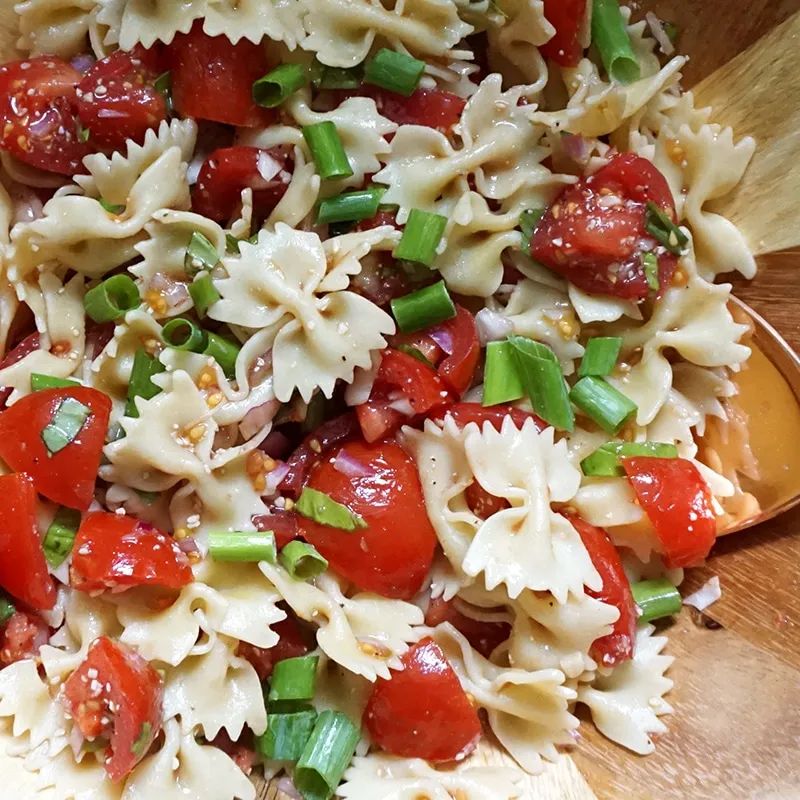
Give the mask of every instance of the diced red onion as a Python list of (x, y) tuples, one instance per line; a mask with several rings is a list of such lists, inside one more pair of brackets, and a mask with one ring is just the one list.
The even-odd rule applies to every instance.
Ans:
[(433, 341), (448, 355), (452, 355), (454, 347), (451, 334), (448, 329), (440, 328), (435, 328), (427, 333)]
[(344, 398), (347, 405), (353, 407), (363, 404), (369, 400), (372, 390), (380, 365), (380, 357), (373, 358), (372, 366), (368, 369), (356, 368), (353, 382), (346, 387), (344, 394)]
[(273, 399), (250, 410), (247, 413), (239, 424), (239, 430), (244, 439), (248, 440), (265, 427), (264, 426), (272, 421), (280, 408), (280, 401)]
[(303, 800), (302, 796), (295, 787), (292, 779), (289, 775), (284, 775), (277, 780), (275, 787), (278, 791), (278, 796), (283, 795), (290, 798), (293, 800)]
[(248, 369), (248, 381), (251, 386), (259, 385), (265, 378), (269, 376), (272, 364), (272, 349), (257, 357), (250, 365)]
[(56, 113), (51, 113), (54, 109), (49, 109), (28, 126), (31, 134), (38, 138), (43, 138), (49, 134), (54, 133), (60, 125), (60, 116)]
[(95, 63), (94, 57), (88, 54), (81, 54), (72, 58), (70, 63), (72, 67), (80, 73), (85, 74), (92, 68)]
[(272, 158), (267, 151), (262, 150), (258, 153), (257, 160), (257, 170), (265, 182), (265, 186), (253, 186), (254, 189), (267, 188), (271, 180), (280, 172), (282, 168), (279, 162)]
[(648, 11), (645, 16), (649, 28), (659, 47), (664, 55), (670, 56), (675, 52), (675, 48), (667, 35), (661, 22), (653, 11)]
[(483, 308), (476, 314), (475, 319), (476, 325), (481, 346), (485, 346), (489, 342), (504, 340), (507, 336), (513, 332), (513, 323), (508, 318), (501, 314), (488, 308)]
[(399, 412), (407, 417), (411, 417), (415, 416), (415, 412), (409, 401), (406, 397), (400, 397), (391, 402), (388, 407)]
[(69, 743), (76, 761), (80, 761), (83, 746), (85, 738), (81, 732), (79, 727), (77, 724), (73, 723), (72, 729), (69, 738)]
[(713, 576), (698, 590), (684, 599), (682, 604), (693, 606), (699, 611), (703, 611), (716, 601), (720, 599), (722, 595), (719, 578), (718, 576)]
[(98, 118), (115, 119), (120, 119), (127, 118), (128, 114), (119, 111), (114, 109), (104, 108), (99, 109), (97, 114)]
[(581, 164), (588, 162), (590, 151), (590, 146), (586, 139), (578, 135), (570, 135), (562, 136), (561, 141), (565, 154), (573, 160)]
[(187, 299), (189, 295), (188, 289), (185, 283), (176, 280), (167, 274), (159, 272), (154, 275), (150, 283), (148, 288), (159, 293), (163, 297), (164, 297), (171, 308), (177, 307)]
[(186, 537), (177, 541), (178, 546), (183, 553), (187, 554), (199, 553), (201, 552), (194, 538), (190, 537)]
[(25, 223), (35, 221), (43, 216), (43, 203), (36, 193), (30, 187), (20, 184), (14, 183), (11, 187), (10, 192), (10, 196), (13, 201), (14, 213), (14, 223), (21, 222)]
[(332, 462), (334, 469), (349, 477), (366, 477), (374, 474), (373, 470), (343, 450), (341, 450)]
[(290, 451), (292, 444), (290, 439), (281, 431), (273, 430), (268, 435), (259, 447), (264, 453), (274, 459), (281, 459)]
[(275, 468), (266, 474), (266, 482), (264, 496), (270, 497), (277, 494), (278, 488), (288, 473), (289, 465), (281, 461)]

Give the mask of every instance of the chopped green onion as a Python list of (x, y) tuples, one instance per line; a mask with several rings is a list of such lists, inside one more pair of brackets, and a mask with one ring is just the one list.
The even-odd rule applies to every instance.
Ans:
[(365, 529), (369, 526), (361, 517), (353, 513), (345, 506), (337, 502), (327, 495), (310, 487), (305, 487), (302, 491), (300, 496), (295, 504), (295, 511), (305, 517), (311, 519), (320, 524), (348, 531), (353, 531), (359, 529)]
[(418, 348), (405, 344), (401, 344), (396, 347), (396, 349), (406, 354), (411, 356), (427, 366), (435, 370), (435, 366)]
[(407, 333), (416, 331), (437, 324), (455, 317), (457, 312), (454, 304), (448, 292), (444, 281), (440, 281), (432, 285), (391, 301), (391, 308), (398, 326), (400, 330)]
[(436, 252), (447, 224), (447, 218), (438, 214), (426, 212), (418, 209), (412, 209), (407, 220), (401, 239), (394, 254), (397, 259), (421, 263), (430, 267), (435, 259)]
[(314, 728), (317, 716), (317, 712), (311, 709), (290, 713), (269, 713), (267, 721), (267, 729), (262, 735), (255, 737), (255, 749), (264, 759), (286, 761), (296, 761), (300, 757), (308, 742)]
[(667, 37), (674, 46), (676, 44), (680, 31), (679, 26), (672, 22), (668, 21), (661, 21), (662, 27)]
[(270, 710), (282, 711), (282, 709), (291, 710), (286, 705), (307, 702), (313, 699), (315, 691), (319, 656), (313, 655), (282, 659), (275, 664), (270, 683), (268, 698)]
[(109, 213), (115, 215), (119, 215), (125, 210), (125, 206), (117, 204), (112, 204), (102, 198), (97, 200), (104, 210)]
[(659, 267), (657, 255), (653, 252), (647, 252), (641, 254), (642, 265), (647, 283), (650, 289), (657, 292), (660, 288), (659, 273)]
[(302, 127), (302, 132), (310, 150), (319, 174), (322, 179), (335, 179), (348, 177), (354, 174), (349, 162), (337, 129), (334, 123), (328, 120), (314, 125)]
[(625, 21), (622, 16), (618, 0), (593, 0), (593, 10), (591, 23), (592, 41), (597, 47), (603, 63), (610, 78), (622, 84), (629, 84), (639, 79), (641, 74), (639, 62), (632, 48)]
[(512, 345), (517, 371), (536, 414), (546, 422), (559, 429), (572, 431), (574, 427), (574, 414), (568, 397), (568, 387), (564, 379), (558, 359), (550, 348), (538, 342), (516, 335), (508, 336), (508, 341)]
[(77, 135), (78, 141), (84, 143), (89, 141), (90, 135), (90, 128), (85, 128), (81, 125), (80, 121), (77, 121)]
[(611, 374), (616, 363), (622, 344), (622, 337), (594, 337), (589, 339), (578, 372), (580, 377), (590, 376), (603, 377)]
[(46, 559), (51, 566), (56, 568), (62, 564), (67, 557), (71, 553), (76, 535), (81, 522), (81, 512), (61, 505), (48, 529), (42, 545)]
[(221, 299), (221, 297), (214, 285), (210, 275), (206, 273), (195, 279), (189, 286), (189, 292), (197, 314), (201, 319), (205, 317), (208, 308)]
[(308, 800), (329, 800), (336, 790), (353, 756), (360, 737), (360, 729), (346, 715), (338, 711), (326, 710), (319, 714), (311, 736), (296, 766), (294, 777), (294, 783), (299, 792)]
[(306, 407), (306, 413), (302, 423), (302, 429), (304, 433), (309, 434), (315, 431), (323, 422), (325, 418), (326, 398), (322, 392), (318, 392), (312, 396)]
[(48, 389), (73, 387), (82, 385), (79, 382), (72, 380), (50, 376), (38, 373), (31, 373), (30, 379), (31, 385), (31, 391), (35, 392)]
[(159, 498), (161, 494), (160, 492), (143, 490), (138, 490), (137, 488), (136, 492), (139, 497), (145, 505), (151, 505), (155, 503)]
[(184, 271), (191, 278), (203, 270), (211, 270), (218, 264), (220, 259), (218, 251), (209, 239), (203, 234), (195, 230), (191, 236), (184, 258)]
[(364, 81), (407, 97), (411, 96), (416, 89), (423, 74), (426, 65), (424, 61), (416, 59), (411, 56), (391, 50), (383, 47), (366, 65), (364, 75)]
[(377, 214), (381, 198), (386, 191), (386, 187), (370, 187), (372, 188), (344, 193), (337, 196), (324, 199), (320, 204), (317, 217), (316, 224), (325, 224), (347, 222), (355, 222), (373, 217)]
[(42, 440), (51, 456), (59, 452), (73, 442), (92, 413), (90, 408), (72, 397), (66, 397), (59, 404), (54, 413), (50, 423), (45, 426), (40, 435)]
[(178, 317), (169, 321), (162, 329), (162, 338), (165, 344), (177, 350), (203, 353), (208, 343), (208, 335), (202, 328), (186, 318)]
[(311, 579), (324, 572), (328, 566), (328, 562), (313, 546), (297, 540), (288, 543), (281, 551), (279, 555), (280, 562), (292, 578), (303, 581)]
[(171, 71), (167, 71), (159, 76), (154, 83), (154, 89), (163, 97), (165, 104), (167, 116), (170, 117), (174, 116), (175, 112), (172, 91), (172, 78)]
[(84, 306), (86, 313), (94, 322), (101, 323), (116, 321), (130, 311), (139, 307), (141, 303), (138, 287), (129, 276), (124, 274), (118, 274), (107, 279), (88, 291), (84, 297)]
[(11, 617), (16, 613), (16, 609), (13, 603), (4, 593), (0, 593), (0, 626), (6, 624)]
[(163, 390), (150, 380), (154, 375), (164, 372), (166, 368), (159, 360), (150, 356), (143, 348), (138, 348), (135, 354), (128, 389), (125, 417), (139, 418), (139, 413), (135, 403), (135, 397), (141, 397), (145, 400), (150, 400)]
[(671, 253), (675, 255), (681, 255), (685, 246), (688, 242), (688, 236), (676, 225), (662, 208), (652, 201), (648, 201), (646, 208), (645, 225), (646, 231)]
[(276, 563), (276, 546), (275, 537), (272, 531), (265, 532), (210, 532), (209, 537), (209, 553), (214, 561), (237, 562), (251, 562), (266, 561), (272, 564)]
[(531, 208), (522, 212), (519, 223), (523, 239), (523, 245), (522, 249), (524, 253), (530, 253), (530, 241), (541, 219), (545, 212), (545, 209), (537, 208)]
[(152, 731), (152, 726), (150, 722), (143, 722), (140, 729), (138, 736), (131, 746), (131, 753), (137, 758), (143, 756), (150, 743), (150, 739)]
[(226, 252), (230, 254), (239, 254), (240, 250), (240, 245), (243, 241), (252, 244), (257, 243), (258, 237), (258, 232), (257, 232), (248, 238), (238, 238), (230, 234), (226, 234)]
[(616, 435), (625, 423), (637, 410), (638, 406), (623, 394), (601, 378), (588, 376), (581, 379), (572, 389), (569, 396), (572, 402), (582, 411), (599, 425), (606, 432), (612, 435)]
[(679, 613), (682, 605), (681, 597), (676, 587), (663, 577), (658, 579), (642, 581), (631, 585), (633, 599), (641, 611), (638, 622), (649, 622)]
[(524, 387), (517, 370), (513, 344), (507, 341), (496, 341), (487, 343), (482, 406), (490, 406), (520, 399), (524, 394)]
[(254, 82), (252, 86), (252, 94), (254, 102), (259, 106), (267, 108), (274, 108), (280, 105), (287, 99), (306, 84), (306, 70), (301, 64), (282, 64), (264, 76)]
[(236, 360), (241, 349), (240, 345), (224, 337), (214, 333), (207, 334), (207, 345), (202, 352), (207, 355), (215, 359), (222, 369), (225, 375), (230, 378), (234, 376)]
[(316, 88), (323, 90), (348, 89), (356, 89), (362, 84), (364, 71), (361, 65), (351, 68), (330, 67), (315, 60), (312, 66), (312, 81)]
[(581, 461), (581, 468), (585, 476), (620, 477), (626, 475), (620, 460), (623, 457), (646, 456), (664, 458), (678, 458), (677, 448), (674, 444), (657, 442), (610, 442), (603, 445), (586, 458)]

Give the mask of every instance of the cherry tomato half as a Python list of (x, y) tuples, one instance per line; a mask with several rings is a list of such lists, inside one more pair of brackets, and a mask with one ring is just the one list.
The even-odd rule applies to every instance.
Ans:
[(246, 659), (255, 669), (261, 682), (270, 677), (276, 663), (284, 659), (299, 657), (308, 653), (310, 649), (295, 618), (290, 615), (285, 619), (273, 625), (271, 629), (280, 636), (278, 643), (271, 648), (263, 648), (241, 641), (238, 646), (237, 654)]
[(501, 404), (489, 407), (483, 407), (480, 403), (460, 402), (442, 409), (437, 410), (427, 417), (440, 424), (446, 415), (451, 417), (461, 429), (472, 421), (482, 427), (485, 422), (489, 422), (496, 430), (500, 431), (504, 418), (509, 416), (518, 429), (529, 419), (534, 419), (537, 430), (542, 431), (546, 427), (546, 423), (534, 414), (505, 404)]
[(544, 16), (556, 29), (555, 36), (539, 48), (543, 56), (562, 66), (569, 67), (577, 66), (583, 55), (583, 48), (579, 40), (581, 30), (587, 11), (587, 0), (544, 0)]

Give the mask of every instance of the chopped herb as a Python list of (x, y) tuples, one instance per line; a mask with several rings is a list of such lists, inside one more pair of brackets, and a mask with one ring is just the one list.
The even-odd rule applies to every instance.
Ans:
[(349, 531), (368, 528), (367, 524), (362, 517), (354, 514), (345, 506), (337, 502), (327, 495), (310, 487), (305, 487), (295, 505), (295, 510), (303, 516), (323, 525)]
[(152, 727), (150, 722), (144, 722), (136, 739), (131, 747), (131, 751), (136, 758), (140, 758), (145, 754), (150, 742)]
[(92, 413), (90, 408), (74, 398), (66, 397), (61, 401), (56, 409), (51, 421), (41, 432), (41, 438), (51, 456), (59, 452), (73, 442)]

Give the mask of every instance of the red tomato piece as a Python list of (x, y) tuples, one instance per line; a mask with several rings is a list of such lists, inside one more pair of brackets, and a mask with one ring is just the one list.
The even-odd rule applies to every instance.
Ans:
[(27, 474), (18, 473), (0, 477), (0, 558), (0, 585), (16, 598), (37, 609), (52, 610), (56, 599), (56, 591), (49, 573), (39, 536), (36, 517), (36, 494), (33, 480)]
[(476, 481), (475, 481), (467, 487), (465, 493), (465, 498), (470, 509), (475, 515), (482, 519), (487, 519), (494, 514), (510, 506), (508, 502), (505, 498), (500, 498), (490, 494)]
[(173, 539), (153, 527), (130, 516), (104, 512), (91, 512), (82, 522), (74, 542), (70, 585), (81, 591), (92, 591), (149, 585), (172, 589), (178, 589), (194, 581), (189, 559)]
[(642, 507), (652, 524), (661, 545), (665, 563), (668, 568), (695, 566), (705, 559), (714, 543), (716, 536), (716, 519), (712, 506), (710, 490), (696, 466), (688, 460), (679, 458), (628, 457), (622, 459), (622, 464)]
[[(286, 169), (289, 161), (289, 155), (281, 148), (261, 149), (254, 147), (237, 146), (215, 150), (202, 165), (192, 197), (193, 211), (219, 222), (224, 222), (231, 218), (241, 200), (241, 191), (247, 188), (253, 189), (254, 207), (261, 216), (267, 216), (278, 203), (285, 193), (291, 178)], [(281, 169), (273, 175), (276, 165)], [(272, 176), (265, 180), (264, 175)]]
[(595, 568), (602, 578), (603, 586), (600, 591), (586, 590), (588, 595), (605, 603), (616, 607), (620, 613), (619, 619), (614, 623), (612, 632), (594, 642), (590, 651), (592, 658), (604, 667), (613, 667), (624, 661), (633, 657), (638, 615), (637, 608), (619, 555), (609, 536), (603, 529), (595, 527), (573, 515), (565, 515), (579, 534)]
[(244, 774), (249, 776), (258, 760), (257, 756), (253, 749), (253, 733), (246, 727), (237, 741), (231, 740), (226, 730), (222, 729), (210, 743), (226, 753), (236, 765)]
[(538, 431), (544, 430), (547, 426), (545, 422), (532, 413), (504, 404), (488, 407), (484, 407), (479, 403), (460, 402), (450, 406), (436, 411), (427, 417), (440, 424), (446, 415), (451, 416), (458, 426), (462, 428), (473, 421), (481, 427), (487, 421), (499, 432), (506, 416), (510, 416), (516, 427), (520, 429), (528, 419), (533, 419)]
[(77, 90), (79, 116), (82, 126), (90, 131), (90, 140), (96, 146), (103, 149), (123, 150), (128, 139), (141, 144), (148, 128), (155, 128), (168, 117), (165, 99), (152, 85), (164, 70), (160, 48), (155, 47), (148, 51), (138, 45), (131, 51), (118, 50), (95, 63), (79, 83)]
[(0, 369), (3, 369), (21, 361), (24, 357), (35, 351), (40, 349), (40, 336), (38, 332), (34, 332), (17, 344), (4, 358), (0, 363)]
[(438, 366), (437, 370), (439, 375), (448, 386), (459, 395), (466, 391), (469, 387), (480, 359), (480, 346), (477, 329), (473, 315), (458, 304), (456, 317), (443, 323), (436, 327), (449, 334), (452, 344), (452, 351)]
[(7, 63), (0, 66), (0, 148), (7, 151), (20, 160), (38, 168), (66, 175), (73, 175), (82, 171), (82, 158), (91, 152), (91, 146), (79, 140), (76, 87), (83, 76), (60, 57), (42, 56), (36, 58)]
[(275, 664), (283, 659), (299, 657), (307, 654), (310, 650), (294, 617), (289, 616), (271, 627), (280, 637), (278, 642), (273, 648), (261, 648), (245, 642), (240, 642), (238, 648), (238, 655), (246, 659), (255, 669), (261, 681), (267, 680), (272, 673)]
[(368, 701), (363, 719), (374, 743), (390, 754), (411, 758), (421, 758), (434, 763), (461, 759), (474, 750), (481, 736), (481, 725), (476, 709), (472, 706), (455, 673), (441, 649), (431, 638), (425, 638), (408, 650), (402, 658), (403, 671), (394, 671), (390, 680), (378, 678)]
[(355, 227), (356, 230), (361, 231), (369, 230), (386, 225), (390, 225), (401, 230), (401, 226), (397, 224), (396, 217), (396, 213), (391, 211), (379, 211), (375, 216), (358, 222)]
[(261, 108), (253, 101), (252, 84), (270, 71), (271, 67), (264, 45), (243, 39), (234, 45), (225, 35), (212, 37), (203, 32), (203, 20), (197, 20), (189, 33), (176, 35), (169, 49), (172, 76), (173, 100), (176, 108), (181, 115), (203, 120), (210, 120), (240, 127), (267, 127), (276, 120), (276, 112), (272, 109)]
[(338, 451), (364, 467), (364, 476), (349, 476), (338, 470), (334, 464), (336, 454), (323, 460), (312, 469), (307, 485), (326, 494), (365, 520), (368, 528), (347, 532), (300, 517), (299, 522), (301, 534), (325, 557), (338, 572), (361, 588), (391, 598), (410, 599), (419, 591), (430, 567), (437, 538), (428, 518), (416, 466), (394, 441), (370, 445), (360, 441), (350, 441)]
[(105, 770), (114, 782), (120, 782), (147, 753), (161, 728), (163, 697), (163, 682), (158, 672), (142, 657), (126, 646), (103, 636), (94, 641), (88, 651), (86, 659), (65, 682), (63, 700), (65, 707), (84, 736), (91, 739), (101, 737), (110, 739), (110, 748), (106, 751)]
[(381, 114), (399, 125), (421, 125), (447, 132), (458, 122), (465, 106), (466, 100), (454, 94), (438, 89), (427, 89), (419, 88), (409, 97), (375, 87), (370, 87), (369, 95), (375, 99), (377, 108)]
[(356, 407), (356, 411), (363, 438), (369, 443), (375, 442), (395, 432), (405, 423), (410, 422), (409, 417), (398, 410), (390, 407), (389, 401), (369, 401)]
[(645, 231), (646, 205), (649, 200), (661, 207), (672, 220), (676, 219), (673, 199), (665, 178), (651, 162), (634, 154), (626, 153), (614, 156), (607, 165), (575, 185), (567, 187), (544, 214), (531, 239), (531, 256), (585, 291), (639, 301), (646, 299), (650, 292), (642, 261), (643, 254), (653, 251), (661, 253), (658, 257), (660, 291), (669, 285), (678, 260)]
[(579, 40), (580, 33), (587, 11), (587, 0), (544, 0), (544, 14), (546, 18), (555, 28), (556, 32), (553, 38), (539, 48), (543, 56), (562, 66), (573, 67), (577, 66), (583, 55), (583, 48)]
[(474, 619), (464, 614), (457, 609), (452, 601), (446, 601), (440, 597), (431, 600), (425, 618), (425, 626), (434, 627), (445, 622), (449, 623), (465, 636), (472, 646), (485, 657), (489, 657), (496, 647), (507, 640), (511, 632), (510, 624), (503, 622), (485, 622)]
[(275, 536), (277, 549), (281, 549), (299, 536), (297, 516), (294, 512), (276, 509), (269, 514), (253, 515), (252, 521), (258, 531), (272, 531)]
[[(111, 401), (107, 395), (94, 389), (82, 387), (44, 390), (24, 396), (0, 415), (0, 457), (15, 471), (28, 473), (33, 479), (36, 491), (55, 502), (76, 509), (87, 510), (91, 502), (110, 415)], [(41, 432), (51, 421), (59, 406), (67, 398), (72, 398), (89, 407), (92, 412), (73, 441), (61, 450), (51, 455), (42, 441)]]
[(41, 617), (30, 612), (17, 611), (0, 630), (0, 665), (4, 666), (21, 660), (37, 657), (41, 646), (49, 640), (49, 627)]

